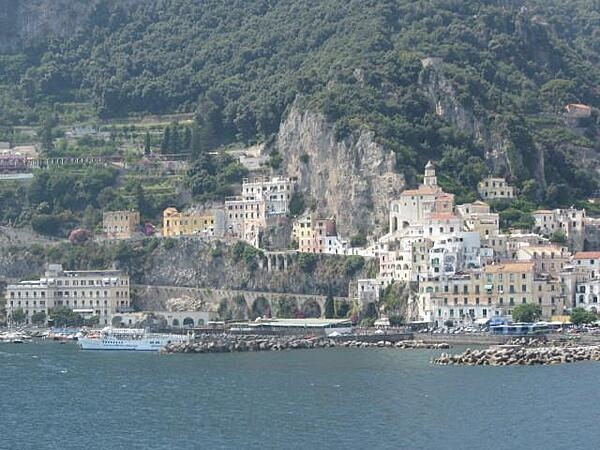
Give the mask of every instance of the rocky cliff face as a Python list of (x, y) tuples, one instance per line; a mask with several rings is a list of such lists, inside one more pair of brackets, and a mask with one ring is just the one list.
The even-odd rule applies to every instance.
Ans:
[[(330, 293), (339, 296), (348, 296), (348, 284), (357, 276), (366, 276), (368, 267), (355, 273), (347, 271), (346, 258), (331, 256), (314, 257), (314, 266), (310, 271), (301, 262), (298, 255), (290, 254), (285, 256), (279, 255), (277, 263), (280, 267), (275, 270), (276, 262), (272, 260), (272, 268), (268, 271), (267, 255), (250, 256), (246, 253), (238, 259), (232, 246), (201, 242), (196, 240), (178, 240), (174, 248), (158, 247), (145, 262), (144, 270), (140, 272), (135, 281), (141, 284), (184, 286), (204, 288), (234, 289), (243, 290), (326, 295)], [(283, 270), (283, 258), (287, 258), (287, 270)]]
[(511, 173), (509, 159), (506, 151), (508, 144), (503, 135), (489, 125), (486, 125), (481, 117), (476, 117), (473, 111), (463, 106), (458, 99), (458, 96), (452, 84), (445, 76), (443, 70), (443, 61), (439, 58), (426, 58), (422, 60), (423, 69), (419, 81), (420, 87), (435, 110), (436, 114), (458, 129), (473, 136), (486, 150), (486, 161), (492, 172), (507, 174)]
[(47, 263), (62, 263), (64, 268), (70, 270), (82, 270), (114, 267), (129, 272), (133, 284), (274, 292), (319, 295), (348, 296), (348, 283), (357, 278), (364, 278), (376, 271), (376, 260), (357, 265), (357, 258), (328, 255), (316, 255), (280, 254), (268, 264), (266, 254), (259, 253), (246, 246), (241, 247), (237, 244), (206, 241), (182, 238), (174, 240), (150, 240), (99, 244), (94, 243), (78, 246), (65, 243), (45, 248), (41, 246), (13, 246), (0, 248), (0, 280), (15, 281), (25, 278), (35, 278), (41, 276)]
[(332, 127), (321, 114), (310, 111), (302, 111), (295, 105), (281, 125), (275, 144), (283, 158), (282, 170), (292, 177), (297, 177), (299, 189), (309, 197), (317, 214), (325, 217), (336, 216), (339, 232), (345, 236), (350, 236), (360, 231), (372, 231), (377, 234), (386, 233), (390, 200), (396, 197), (405, 187), (405, 181), (402, 175), (394, 172), (394, 155), (377, 144), (372, 133), (364, 130), (357, 136), (352, 136), (341, 141), (337, 141)]

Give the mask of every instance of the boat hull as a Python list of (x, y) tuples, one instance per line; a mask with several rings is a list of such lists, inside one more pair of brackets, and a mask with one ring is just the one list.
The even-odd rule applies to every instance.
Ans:
[(185, 342), (186, 338), (178, 336), (169, 336), (165, 337), (146, 337), (139, 339), (98, 338), (80, 338), (77, 345), (83, 350), (118, 351), (152, 351), (157, 352), (168, 344), (173, 343)]

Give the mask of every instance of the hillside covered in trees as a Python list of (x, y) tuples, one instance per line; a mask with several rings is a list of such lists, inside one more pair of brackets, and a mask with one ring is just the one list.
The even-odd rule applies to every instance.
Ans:
[[(156, 113), (195, 112), (196, 120), (195, 146), (207, 149), (234, 142), (252, 143), (270, 140), (292, 104), (324, 113), (341, 141), (362, 128), (374, 130), (377, 141), (396, 156), (396, 168), (413, 184), (427, 159), (437, 160), (443, 186), (469, 200), (478, 179), (490, 172), (509, 177), (533, 205), (567, 206), (591, 195), (598, 189), (597, 174), (600, 146), (597, 109), (600, 105), (600, 2), (596, 0), (342, 0), (156, 0), (138, 1), (94, 0), (84, 12), (79, 1), (46, 2), (46, 20), (61, 17), (61, 26), (40, 27), (27, 33), (12, 28), (27, 21), (19, 15), (36, 14), (27, 4), (42, 4), (44, 0), (15, 2), (17, 8), (0, 16), (0, 23), (20, 38), (0, 48), (0, 134), (9, 138), (16, 125), (41, 125), (48, 117), (61, 116), (74, 104), (88, 105), (88, 113), (78, 119), (90, 120)], [(572, 122), (562, 114), (567, 103), (583, 103), (595, 108), (591, 117)], [(63, 8), (53, 16), (52, 8)]]

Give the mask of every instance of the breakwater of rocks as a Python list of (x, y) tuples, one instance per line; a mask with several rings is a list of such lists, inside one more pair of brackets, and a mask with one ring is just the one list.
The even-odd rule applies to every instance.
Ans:
[(478, 350), (468, 349), (460, 354), (453, 354), (443, 353), (432, 361), (434, 364), (447, 365), (476, 365), (497, 366), (520, 365), (543, 365), (569, 363), (583, 361), (600, 361), (600, 345), (585, 345), (562, 342), (548, 342), (536, 339), (528, 340), (523, 339), (512, 341), (504, 345), (491, 346), (486, 349)]
[(408, 349), (444, 349), (451, 348), (447, 343), (427, 343), (420, 341), (400, 341), (395, 343), (385, 340), (374, 342), (361, 341), (360, 339), (339, 341), (333, 338), (313, 337), (272, 336), (268, 337), (262, 336), (224, 335), (220, 336), (208, 335), (204, 337), (198, 337), (193, 341), (182, 343), (175, 343), (167, 344), (163, 350), (164, 353), (217, 353), (259, 351), (275, 351), (300, 349), (339, 348), (373, 348)]

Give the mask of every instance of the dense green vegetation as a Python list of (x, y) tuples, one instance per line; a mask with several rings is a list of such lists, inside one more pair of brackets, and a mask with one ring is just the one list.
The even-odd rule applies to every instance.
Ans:
[(575, 325), (580, 325), (595, 322), (597, 318), (596, 314), (583, 308), (574, 308), (571, 312), (571, 322)]
[[(80, 29), (66, 37), (51, 37), (0, 58), (0, 134), (17, 138), (16, 125), (38, 124), (46, 134), (55, 115), (60, 121), (118, 117), (133, 114), (180, 112), (195, 112), (194, 125), (168, 127), (159, 142), (163, 152), (191, 151), (198, 159), (203, 151), (232, 142), (250, 143), (266, 139), (277, 131), (283, 116), (293, 102), (322, 111), (335, 126), (336, 138), (345, 139), (364, 126), (374, 130), (378, 141), (396, 154), (397, 168), (414, 184), (427, 159), (437, 160), (442, 186), (457, 194), (457, 200), (472, 200), (476, 182), (492, 168), (486, 156), (486, 141), (472, 135), (470, 128), (476, 121), (489, 135), (487, 141), (503, 142), (509, 161), (493, 168), (516, 183), (530, 201), (547, 206), (569, 205), (598, 189), (591, 167), (579, 164), (582, 150), (594, 153), (599, 149), (597, 113), (574, 130), (559, 117), (566, 103), (579, 102), (600, 107), (599, 14), (598, 0), (438, 0), (310, 0), (304, 3), (293, 0), (156, 0), (140, 2), (125, 11), (120, 1), (100, 1)], [(191, 187), (202, 199), (225, 194), (203, 161), (194, 173), (208, 172), (208, 177), (197, 177)], [(432, 98), (436, 97), (459, 108), (464, 125), (436, 116)], [(422, 67), (421, 60), (426, 57), (442, 58), (438, 69)], [(282, 156), (274, 153), (270, 164), (276, 168)]]
[(518, 305), (513, 309), (512, 315), (514, 322), (533, 322), (538, 321), (542, 314), (542, 309), (540, 305), (531, 303), (524, 304)]

